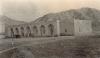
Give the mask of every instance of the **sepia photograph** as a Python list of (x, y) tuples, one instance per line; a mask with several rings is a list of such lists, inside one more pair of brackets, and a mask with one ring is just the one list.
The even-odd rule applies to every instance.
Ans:
[(0, 0), (0, 58), (100, 58), (100, 0)]

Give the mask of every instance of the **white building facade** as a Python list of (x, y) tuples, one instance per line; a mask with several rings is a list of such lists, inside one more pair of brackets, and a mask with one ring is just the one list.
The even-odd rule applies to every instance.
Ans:
[(75, 35), (78, 36), (93, 35), (92, 30), (92, 21), (90, 20), (81, 20), (77, 19), (75, 20), (74, 21), (74, 25)]

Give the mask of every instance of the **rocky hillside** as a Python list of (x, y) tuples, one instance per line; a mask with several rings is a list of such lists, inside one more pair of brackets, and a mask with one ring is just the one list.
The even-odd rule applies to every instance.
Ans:
[(53, 20), (59, 19), (60, 20), (67, 19), (71, 20), (72, 19), (76, 19), (85, 20), (89, 20), (100, 21), (100, 10), (99, 10), (92, 8), (82, 8), (80, 9), (73, 9), (61, 12), (57, 13), (52, 13), (44, 15), (44, 16), (37, 19), (36, 22), (45, 21), (51, 21), (51, 17)]
[(24, 24), (26, 22), (14, 20), (6, 16), (0, 16), (0, 22), (1, 20), (3, 24), (4, 23), (7, 25), (13, 25)]
[(44, 21), (45, 22), (57, 20), (57, 19), (62, 20), (71, 20), (75, 19), (84, 20), (92, 20), (93, 21), (92, 25), (94, 30), (98, 31), (99, 30), (100, 32), (100, 10), (99, 10), (92, 8), (82, 8), (80, 9), (73, 9), (61, 12), (57, 13), (53, 13), (47, 14), (42, 17), (41, 17), (34, 21), (35, 22), (39, 22)]

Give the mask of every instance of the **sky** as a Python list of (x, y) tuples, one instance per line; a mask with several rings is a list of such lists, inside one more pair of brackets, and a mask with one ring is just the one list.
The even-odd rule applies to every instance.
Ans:
[(5, 15), (15, 20), (19, 20), (28, 22), (33, 21), (39, 17), (40, 17), (48, 13), (52, 13), (64, 11), (71, 9), (78, 9), (84, 7), (88, 7), (93, 8), (100, 9), (100, 0), (0, 0), (0, 15)]

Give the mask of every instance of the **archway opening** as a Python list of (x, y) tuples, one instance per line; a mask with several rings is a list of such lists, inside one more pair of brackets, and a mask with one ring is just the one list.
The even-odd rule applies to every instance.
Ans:
[(11, 38), (15, 37), (14, 36), (14, 32), (13, 28), (9, 29), (11, 30)]
[(43, 36), (45, 33), (45, 27), (46, 26), (42, 25), (40, 27), (41, 36)]
[(36, 36), (38, 34), (38, 30), (37, 26), (34, 26), (33, 29), (34, 34), (32, 35)]
[(54, 25), (53, 24), (49, 24), (48, 27), (50, 36), (53, 36), (54, 34)]
[(19, 29), (17, 28), (15, 28), (16, 33), (15, 37), (18, 38), (20, 37), (19, 33)]
[(27, 32), (27, 36), (30, 37), (31, 35), (31, 30), (29, 26), (26, 27)]
[(24, 37), (24, 29), (25, 28), (21, 27), (21, 36)]

